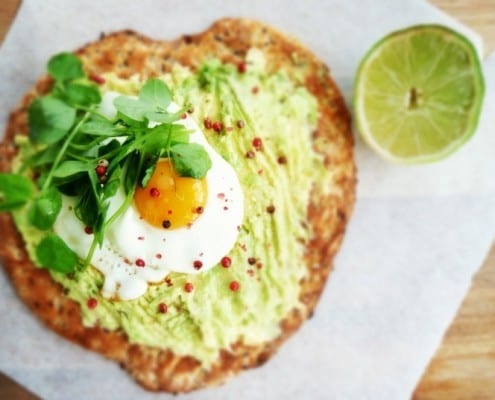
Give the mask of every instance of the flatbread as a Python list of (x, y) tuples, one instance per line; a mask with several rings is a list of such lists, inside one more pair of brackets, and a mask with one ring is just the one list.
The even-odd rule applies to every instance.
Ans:
[[(156, 41), (132, 31), (121, 31), (106, 35), (76, 51), (89, 75), (113, 72), (124, 79), (138, 73), (143, 79), (160, 75), (170, 70), (173, 64), (178, 62), (195, 70), (207, 59), (214, 56), (225, 62), (237, 63), (243, 60), (249, 48), (256, 47), (262, 50), (266, 58), (268, 71), (284, 70), (291, 76), (304, 76), (307, 89), (317, 98), (320, 114), (317, 128), (313, 136), (315, 149), (324, 156), (325, 165), (332, 170), (332, 181), (328, 181), (329, 194), (312, 193), (307, 212), (307, 219), (316, 235), (308, 244), (304, 262), (309, 272), (308, 277), (300, 283), (302, 309), (294, 310), (281, 321), (282, 334), (274, 340), (255, 346), (247, 346), (241, 343), (234, 344), (230, 350), (222, 350), (218, 359), (210, 369), (205, 369), (199, 361), (189, 356), (179, 356), (168, 350), (130, 343), (124, 333), (106, 330), (99, 327), (87, 328), (82, 325), (80, 306), (66, 296), (62, 287), (53, 281), (47, 270), (35, 268), (30, 260), (10, 215), (0, 214), (1, 239), (0, 244), (0, 259), (19, 296), (47, 326), (66, 338), (116, 361), (144, 387), (155, 391), (186, 392), (205, 387), (217, 385), (244, 369), (261, 365), (271, 357), (282, 343), (312, 314), (332, 267), (332, 260), (341, 243), (355, 199), (356, 169), (353, 159), (353, 140), (350, 125), (350, 116), (340, 93), (331, 77), (328, 69), (318, 58), (296, 41), (257, 21), (242, 19), (224, 19), (217, 22), (204, 32), (196, 35), (186, 35), (174, 41)], [(51, 79), (43, 76), (12, 113), (9, 120), (4, 141), (0, 146), (0, 171), (8, 171), (17, 150), (13, 142), (14, 135), (20, 132), (27, 135), (27, 107), (34, 97), (50, 89)]]

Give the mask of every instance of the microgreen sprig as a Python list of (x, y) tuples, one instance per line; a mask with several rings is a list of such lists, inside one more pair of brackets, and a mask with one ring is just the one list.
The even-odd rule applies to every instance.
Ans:
[[(89, 80), (84, 71), (81, 60), (71, 53), (61, 53), (51, 58), (47, 66), (48, 73), (53, 79), (53, 86), (49, 93), (34, 100), (28, 108), (29, 139), (37, 150), (25, 159), (18, 174), (0, 174), (0, 211), (11, 211), (27, 205), (29, 223), (38, 229), (48, 232), (36, 247), (37, 260), (42, 266), (61, 272), (72, 272), (79, 265), (84, 266), (89, 263), (97, 246), (103, 243), (105, 229), (122, 214), (132, 201), (136, 185), (146, 186), (154, 171), (157, 161), (163, 157), (169, 158), (180, 176), (203, 178), (211, 166), (211, 161), (205, 149), (198, 144), (189, 142), (189, 131), (181, 124), (176, 123), (184, 111), (168, 112), (173, 95), (161, 79), (150, 79), (142, 87), (137, 98), (124, 96), (115, 98), (113, 103), (117, 111), (116, 117), (110, 118), (97, 110), (102, 98), (98, 86)], [(86, 259), (81, 263), (73, 251), (57, 235), (50, 233), (62, 206), (61, 194), (76, 198), (75, 213), (80, 220), (94, 232), (94, 240)], [(116, 195), (120, 187), (124, 190), (125, 200), (113, 215), (107, 215), (111, 198)], [(26, 175), (27, 170), (35, 177), (36, 188)]]

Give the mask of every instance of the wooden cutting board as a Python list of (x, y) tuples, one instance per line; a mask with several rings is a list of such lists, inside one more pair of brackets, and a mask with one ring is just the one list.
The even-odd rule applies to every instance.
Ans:
[[(448, 331), (426, 370), (412, 396), (412, 400), (495, 400), (495, 242), (484, 264), (474, 278), (472, 286)], [(495, 50), (495, 0), (429, 0), (434, 4), (441, 8), (481, 34), (485, 43), (485, 55)], [(0, 44), (8, 29), (21, 0), (0, 0)], [(12, 394), (6, 386), (0, 385), (0, 398), (9, 398)], [(3, 396), (10, 393), (8, 397)]]
[(475, 276), (472, 286), (448, 331), (447, 331), (442, 343), (431, 361), (413, 395), (413, 400), (495, 400), (495, 242), (482, 267)]
[[(423, 375), (413, 395), (413, 400), (495, 400), (495, 243), (494, 243), (483, 265), (475, 276), (471, 288), (437, 351)], [(495, 0), (429, 0), (434, 4), (446, 11), (482, 35), (485, 46), (485, 55), (492, 53), (495, 49)]]

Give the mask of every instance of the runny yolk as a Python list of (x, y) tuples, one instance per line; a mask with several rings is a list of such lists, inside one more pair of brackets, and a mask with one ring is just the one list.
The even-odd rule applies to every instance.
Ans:
[(180, 177), (175, 171), (170, 160), (166, 159), (158, 162), (155, 170), (150, 180), (145, 188), (137, 186), (134, 197), (135, 204), (140, 215), (147, 222), (154, 226), (166, 229), (174, 229), (187, 226), (193, 223), (196, 218), (202, 213), (207, 199), (207, 185), (205, 179), (197, 179), (186, 177)]

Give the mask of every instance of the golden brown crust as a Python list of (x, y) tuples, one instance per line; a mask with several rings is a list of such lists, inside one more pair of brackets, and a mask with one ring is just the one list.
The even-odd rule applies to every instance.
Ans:
[[(333, 257), (340, 245), (354, 202), (356, 177), (352, 151), (353, 143), (349, 115), (343, 99), (325, 66), (311, 53), (294, 40), (290, 40), (272, 28), (255, 21), (239, 19), (223, 19), (201, 34), (184, 36), (174, 41), (165, 42), (155, 41), (131, 31), (123, 31), (104, 36), (77, 51), (89, 75), (113, 71), (123, 78), (138, 73), (145, 79), (169, 71), (173, 63), (177, 62), (195, 69), (206, 59), (215, 56), (226, 62), (241, 62), (250, 47), (258, 47), (264, 51), (269, 72), (283, 69), (294, 76), (306, 76), (305, 86), (318, 98), (321, 117), (314, 135), (314, 147), (324, 155), (325, 164), (334, 170), (331, 195), (313, 191), (308, 209), (308, 222), (312, 225), (315, 235), (308, 245), (305, 260), (309, 272), (308, 278), (301, 283), (301, 300), (306, 308), (295, 310), (281, 322), (283, 334), (275, 340), (258, 346), (247, 346), (237, 342), (231, 351), (223, 351), (210, 370), (206, 370), (193, 358), (176, 356), (171, 351), (129, 343), (124, 333), (108, 331), (99, 327), (87, 328), (82, 325), (79, 305), (64, 295), (63, 288), (52, 280), (48, 271), (34, 268), (10, 216), (0, 213), (0, 225), (3, 239), (0, 244), (0, 259), (18, 294), (34, 313), (49, 327), (70, 340), (116, 361), (147, 389), (158, 391), (185, 392), (222, 383), (227, 378), (244, 369), (260, 365), (270, 358), (281, 344), (312, 314), (329, 274)], [(10, 116), (4, 141), (0, 146), (0, 171), (8, 171), (16, 151), (12, 141), (16, 133), (27, 133), (26, 110), (35, 95), (45, 93), (51, 82), (48, 78), (42, 78), (33, 90), (25, 96), (21, 104)]]

